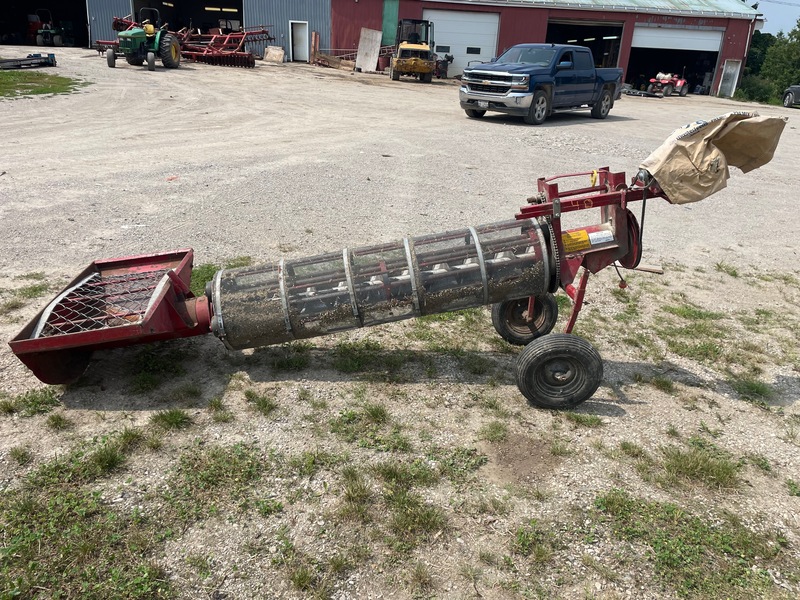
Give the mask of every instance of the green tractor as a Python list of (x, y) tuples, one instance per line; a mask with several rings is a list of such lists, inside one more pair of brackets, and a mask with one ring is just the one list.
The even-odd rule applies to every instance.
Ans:
[(176, 36), (168, 31), (166, 24), (161, 25), (160, 14), (157, 9), (143, 8), (139, 14), (139, 21), (126, 30), (118, 33), (119, 46), (117, 51), (110, 47), (106, 52), (108, 67), (114, 68), (116, 63), (116, 56), (117, 52), (123, 55), (129, 65), (140, 66), (146, 62), (148, 70), (155, 71), (155, 57), (160, 58), (164, 68), (178, 68), (180, 64), (181, 53), (180, 44)]

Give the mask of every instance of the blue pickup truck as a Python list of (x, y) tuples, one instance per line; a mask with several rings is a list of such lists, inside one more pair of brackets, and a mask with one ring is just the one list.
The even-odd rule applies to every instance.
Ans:
[(622, 68), (596, 68), (591, 50), (583, 46), (547, 44), (521, 44), (513, 46), (492, 62), (473, 65), (464, 70), (459, 94), (461, 107), (470, 118), (480, 118), (489, 110), (523, 117), (525, 123), (539, 125), (555, 110), (589, 107), (593, 118), (605, 119), (621, 92)]

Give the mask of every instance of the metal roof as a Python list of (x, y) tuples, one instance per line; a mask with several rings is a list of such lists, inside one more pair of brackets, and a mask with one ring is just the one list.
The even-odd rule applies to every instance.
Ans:
[(741, 0), (439, 0), (451, 4), (478, 5), (522, 6), (546, 8), (614, 11), (619, 12), (623, 11), (628, 12), (632, 11), (644, 13), (707, 17), (740, 18), (751, 20), (762, 14)]

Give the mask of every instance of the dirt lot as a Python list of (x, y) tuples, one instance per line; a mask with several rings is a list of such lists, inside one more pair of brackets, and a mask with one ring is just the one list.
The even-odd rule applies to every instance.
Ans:
[[(798, 216), (796, 205), (799, 111), (696, 96), (655, 99), (623, 97), (603, 122), (580, 112), (558, 114), (537, 128), (500, 115), (472, 121), (459, 109), (455, 81), (393, 82), (383, 75), (259, 63), (255, 69), (226, 69), (187, 64), (172, 72), (120, 65), (112, 70), (92, 51), (59, 48), (57, 72), (86, 82), (77, 94), (0, 100), (0, 306), (0, 334), (7, 341), (70, 279), (94, 259), (193, 247), (196, 264), (298, 257), (507, 219), (535, 192), (535, 178), (607, 166), (629, 173), (678, 126), (738, 109), (790, 117), (773, 162), (746, 175), (734, 171), (728, 189), (701, 203), (678, 208), (659, 201), (648, 205), (643, 262), (665, 267), (664, 275), (633, 273), (623, 293), (610, 272), (593, 280), (578, 332), (596, 344), (605, 362), (604, 385), (571, 416), (528, 408), (512, 380), (515, 349), (498, 341), (485, 311), (376, 328), (279, 349), (231, 354), (211, 337), (96, 355), (82, 384), (54, 391), (59, 403), (51, 413), (26, 416), (21, 397), (42, 386), (3, 345), (0, 351), (0, 465), (0, 490), (9, 498), (34, 483), (43, 468), (115, 440), (127, 428), (155, 437), (154, 414), (167, 409), (184, 409), (192, 424), (128, 451), (122, 464), (97, 477), (66, 479), (75, 489), (98, 491), (103, 507), (126, 519), (133, 514), (163, 531), (145, 549), (125, 554), (158, 567), (159, 594), (191, 598), (307, 597), (536, 597), (549, 598), (796, 597), (800, 592), (800, 434)], [(706, 547), (666, 548), (651, 535), (662, 523), (647, 511), (678, 506), (664, 537), (681, 540), (683, 517), (690, 517), (702, 540), (735, 529), (767, 539), (760, 554), (747, 554), (757, 544), (736, 537), (728, 554)], [(429, 526), (397, 524), (397, 478), (386, 475), (389, 463), (436, 474), (405, 489), (435, 516)], [(259, 474), (196, 484), (188, 475), (207, 466), (215, 450), (246, 452)], [(693, 459), (729, 461), (732, 480), (682, 471)], [(1, 554), (0, 596), (20, 585), (13, 555)], [(77, 584), (64, 578), (26, 588), (26, 595), (48, 597)], [(702, 573), (723, 572), (731, 562), (740, 569), (723, 582), (699, 583)], [(608, 505), (621, 497), (646, 508), (614, 512)], [(151, 368), (155, 384), (144, 388), (137, 377)], [(454, 469), (453, 456), (480, 458)], [(114, 589), (97, 584), (96, 597), (111, 597)], [(2, 56), (24, 55), (27, 49), (1, 48)], [(70, 426), (54, 427), (53, 414), (63, 415)], [(23, 292), (45, 282), (41, 295)], [(239, 473), (230, 455), (226, 473)]]

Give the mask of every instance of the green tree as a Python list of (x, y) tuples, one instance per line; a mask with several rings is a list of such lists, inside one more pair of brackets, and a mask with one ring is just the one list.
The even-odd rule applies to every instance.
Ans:
[(746, 75), (759, 75), (768, 50), (775, 43), (776, 39), (775, 35), (768, 33), (762, 33), (759, 31), (755, 31), (752, 38), (750, 48), (747, 55), (746, 70)]
[(787, 34), (779, 32), (774, 42), (767, 50), (761, 70), (761, 75), (775, 85), (779, 94), (790, 85), (800, 83), (800, 18), (794, 28)]

